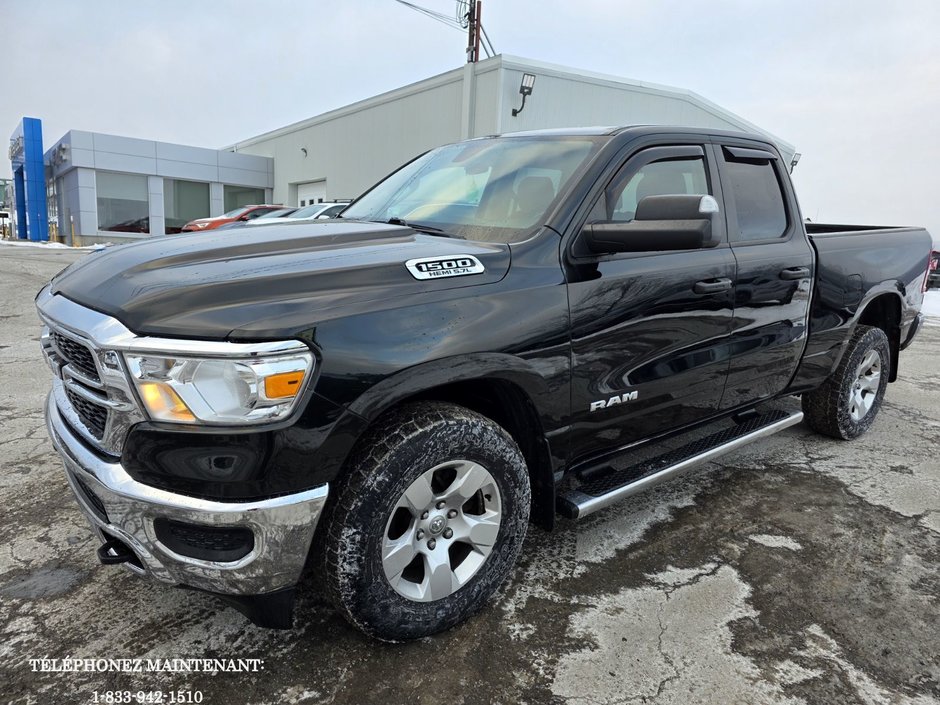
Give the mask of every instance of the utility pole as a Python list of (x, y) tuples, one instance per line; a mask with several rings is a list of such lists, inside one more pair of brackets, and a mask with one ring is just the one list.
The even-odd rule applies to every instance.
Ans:
[(482, 0), (470, 0), (469, 4), (468, 23), (468, 36), (467, 59), (468, 63), (475, 63), (479, 61), (481, 24)]

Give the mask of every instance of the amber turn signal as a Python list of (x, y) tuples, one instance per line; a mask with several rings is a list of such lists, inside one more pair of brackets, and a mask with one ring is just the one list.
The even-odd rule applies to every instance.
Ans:
[(296, 396), (300, 389), (305, 373), (302, 371), (293, 371), (273, 375), (266, 377), (264, 381), (265, 396), (269, 399), (291, 398)]

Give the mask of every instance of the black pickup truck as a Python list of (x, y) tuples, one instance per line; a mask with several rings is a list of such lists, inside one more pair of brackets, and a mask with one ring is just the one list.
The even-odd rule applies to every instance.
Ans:
[[(869, 429), (918, 325), (932, 239), (924, 229), (804, 225), (785, 164), (774, 145), (754, 135), (660, 127), (560, 130), (477, 139), (433, 149), (396, 171), (348, 207), (339, 219), (160, 238), (91, 254), (56, 276), (37, 296), (43, 351), (55, 375), (46, 410), (48, 428), (80, 507), (102, 540), (98, 558), (157, 580), (223, 595), (261, 625), (289, 627), (296, 583), (310, 569), (341, 613), (367, 634), (390, 641), (415, 638), (451, 627), (479, 609), (511, 572), (530, 521), (549, 529), (558, 514), (579, 518), (686, 468), (799, 422), (838, 439), (853, 439)], [(610, 460), (668, 442), (672, 449), (626, 467)], [(803, 411), (782, 409), (768, 401), (801, 394)]]

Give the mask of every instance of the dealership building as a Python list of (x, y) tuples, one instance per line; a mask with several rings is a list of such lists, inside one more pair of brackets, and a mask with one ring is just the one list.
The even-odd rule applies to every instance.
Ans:
[[(42, 152), (41, 128), (27, 117), (11, 139), (18, 237), (44, 240), (48, 233), (69, 244), (122, 241), (175, 232), (190, 219), (223, 214), (245, 204), (274, 202), (292, 206), (355, 198), (377, 180), (424, 150), (465, 138), (546, 128), (601, 125), (664, 124), (758, 132), (771, 137), (789, 163), (797, 159), (793, 146), (691, 91), (589, 72), (503, 55), (498, 55), (219, 149), (189, 146), (73, 130)], [(37, 224), (40, 212), (49, 214), (46, 227)]]

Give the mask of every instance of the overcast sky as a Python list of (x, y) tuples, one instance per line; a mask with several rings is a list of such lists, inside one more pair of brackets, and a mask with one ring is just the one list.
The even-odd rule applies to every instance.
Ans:
[[(804, 155), (794, 175), (804, 214), (817, 221), (925, 225), (940, 236), (940, 0), (908, 0), (896, 3), (866, 0), (708, 0), (595, 0), (523, 2), (484, 0), (483, 23), (498, 52), (693, 90), (792, 143)], [(243, 2), (161, 0), (157, 2), (0, 0), (5, 91), (0, 101), (0, 133), (10, 135), (23, 115), (42, 118), (46, 147), (72, 128), (217, 148), (459, 66), (464, 62), (464, 36), (390, 0), (327, 0)], [(454, 13), (454, 0), (414, 0), (439, 12)], [(0, 176), (10, 176), (9, 161), (2, 160)]]

